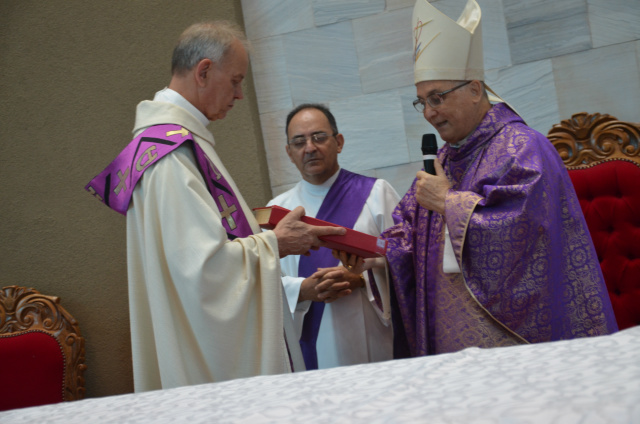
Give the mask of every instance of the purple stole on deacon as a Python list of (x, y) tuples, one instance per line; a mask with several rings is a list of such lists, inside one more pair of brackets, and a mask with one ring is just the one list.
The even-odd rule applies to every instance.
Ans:
[(171, 124), (164, 124), (149, 127), (129, 143), (110, 165), (93, 179), (85, 188), (88, 191), (108, 206), (121, 214), (126, 215), (135, 186), (147, 169), (187, 141), (191, 142), (198, 165), (209, 190), (222, 216), (222, 223), (230, 240), (239, 237), (247, 237), (253, 233), (236, 196), (230, 185), (190, 135), (189, 131), (179, 125)]
[[(349, 228), (353, 227), (365, 204), (375, 182), (375, 178), (367, 177), (341, 169), (337, 178), (324, 199), (316, 218), (327, 221)], [(300, 344), (307, 370), (318, 369), (318, 362), (316, 348), (316, 344), (324, 307), (324, 302), (312, 302), (310, 307), (304, 319)], [(334, 267), (339, 261), (333, 257), (331, 249), (312, 250), (310, 256), (300, 256), (298, 275), (305, 278), (313, 274), (319, 268)]]

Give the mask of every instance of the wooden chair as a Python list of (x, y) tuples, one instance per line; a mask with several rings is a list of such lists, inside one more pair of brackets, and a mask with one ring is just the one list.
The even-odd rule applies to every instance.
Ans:
[(83, 374), (86, 368), (85, 361), (84, 339), (81, 335), (77, 321), (60, 305), (58, 297), (44, 295), (33, 289), (16, 286), (8, 286), (0, 290), (0, 389), (0, 410), (12, 409), (80, 399), (84, 398), (85, 391)]
[(553, 126), (548, 135), (549, 140), (554, 144), (567, 168), (581, 205), (599, 259), (619, 328), (623, 329), (640, 324), (640, 151), (639, 147), (640, 124), (619, 121), (615, 117), (605, 114), (581, 112)]

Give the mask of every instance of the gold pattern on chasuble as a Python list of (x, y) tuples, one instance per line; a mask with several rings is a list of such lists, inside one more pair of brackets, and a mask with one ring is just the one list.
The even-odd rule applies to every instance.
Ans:
[[(521, 179), (527, 188), (525, 200), (516, 200), (524, 194), (518, 190), (512, 191), (517, 207), (491, 212), (491, 207), (474, 214), (468, 232), (467, 254), (471, 263), (467, 277), (472, 293), (478, 293), (479, 299), (490, 311), (508, 311), (508, 316), (500, 315), (517, 326), (518, 332), (537, 340), (551, 340), (551, 321), (559, 318), (551, 316), (552, 305), (560, 295), (569, 306), (561, 324), (576, 337), (601, 334), (606, 325), (602, 302), (598, 289), (599, 272), (588, 232), (581, 221), (579, 203), (571, 195), (569, 178), (562, 175), (546, 175), (541, 177), (536, 173), (519, 173), (505, 183), (517, 185)], [(516, 131), (508, 131), (507, 138), (512, 141), (507, 148), (523, 153), (520, 146), (530, 139)], [(499, 152), (493, 152), (489, 149), (484, 159), (489, 162), (489, 169), (500, 169)], [(542, 172), (548, 169), (540, 159), (535, 157), (540, 154), (538, 149), (525, 149), (531, 151), (530, 156), (520, 155), (523, 162), (543, 163)], [(567, 273), (561, 287), (552, 286), (555, 270)], [(560, 247), (562, 253), (553, 255), (550, 249)], [(509, 195), (510, 191), (501, 187), (503, 195)], [(528, 206), (535, 205), (535, 216)], [(554, 216), (546, 216), (549, 210)]]
[(439, 233), (438, 244), (443, 247), (439, 250), (438, 260), (437, 275), (431, 275), (427, 278), (433, 282), (433, 302), (430, 306), (432, 313), (434, 328), (435, 353), (444, 353), (458, 351), (468, 347), (480, 347), (484, 348), (517, 345), (523, 342), (507, 330), (482, 308), (467, 288), (462, 273), (444, 273), (442, 267), (444, 240), (444, 230), (442, 224), (442, 220), (438, 220)]
[[(513, 345), (527, 342), (489, 311), (507, 311), (523, 315), (513, 322), (526, 321), (529, 289), (538, 290), (526, 281), (520, 281), (513, 287), (507, 287), (505, 283), (519, 267), (528, 262), (521, 254), (527, 251), (531, 230), (530, 217), (514, 212), (498, 211), (492, 214), (492, 206), (482, 206), (476, 211), (478, 202), (484, 198), (480, 195), (482, 189), (474, 186), (474, 177), (478, 172), (481, 161), (483, 170), (489, 169), (499, 176), (506, 172), (504, 159), (492, 152), (489, 144), (484, 144), (469, 160), (466, 167), (459, 163), (448, 170), (454, 190), (460, 190), (452, 199), (457, 205), (448, 213), (449, 229), (452, 233), (452, 244), (459, 258), (466, 244), (466, 282), (462, 274), (443, 274), (440, 278), (450, 280), (438, 288), (441, 316), (433, 321), (444, 325), (436, 332), (443, 336), (440, 340), (441, 352), (472, 346), (484, 347)], [(544, 273), (548, 266), (542, 253), (536, 263), (538, 271)], [(524, 138), (512, 134), (511, 154), (515, 153), (514, 146), (525, 142)], [(539, 319), (548, 325), (550, 320), (549, 313), (542, 313)], [(458, 337), (446, 336), (453, 328), (462, 334)], [(522, 196), (520, 190), (514, 187), (512, 196)], [(510, 187), (499, 187), (503, 193), (508, 195)], [(542, 245), (543, 253), (548, 248), (548, 242)], [(448, 324), (446, 316), (451, 316)], [(454, 313), (460, 307), (460, 313)], [(530, 280), (535, 285), (536, 279)], [(478, 293), (479, 299), (473, 293)]]
[[(435, 353), (455, 352), (468, 347), (480, 347), (485, 348), (517, 345), (525, 342), (515, 335), (487, 311), (475, 297), (467, 286), (462, 273), (444, 273), (442, 265), (444, 252), (444, 217), (437, 215), (441, 218), (432, 220), (435, 228), (432, 234), (438, 234), (436, 241), (440, 247), (437, 262), (437, 275), (427, 277), (434, 285), (434, 294), (433, 303), (430, 307), (433, 313)], [(453, 202), (452, 208), (446, 208), (451, 241), (457, 258), (461, 258), (470, 219), (481, 196), (474, 192), (454, 191), (447, 196), (446, 202)], [(454, 187), (459, 186), (467, 171), (459, 167), (450, 178)], [(477, 165), (470, 164), (475, 169)]]
[[(567, 322), (574, 323), (570, 331), (575, 337), (594, 336), (602, 334), (602, 329), (606, 329), (607, 325), (602, 298), (598, 290), (600, 268), (595, 266), (600, 262), (591, 259), (591, 255), (595, 255), (590, 236), (583, 225), (580, 218), (570, 213), (567, 196), (561, 197), (564, 226), (563, 236), (564, 240), (563, 256), (564, 266), (573, 266), (574, 272), (570, 273), (562, 295), (564, 301), (569, 303)], [(568, 234), (573, 236), (569, 239)], [(586, 309), (582, 306), (586, 304)]]

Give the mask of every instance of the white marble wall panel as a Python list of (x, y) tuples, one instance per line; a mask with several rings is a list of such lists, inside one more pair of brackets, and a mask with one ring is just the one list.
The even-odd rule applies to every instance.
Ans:
[[(636, 47), (636, 56), (638, 69), (640, 70), (640, 41), (638, 41), (634, 43)], [(635, 119), (635, 122), (640, 122), (640, 117), (638, 117), (636, 121)], [(640, 74), (639, 77), (640, 79)]]
[(294, 105), (307, 102), (327, 102), (333, 100), (362, 94), (355, 44), (351, 22), (342, 22), (335, 24), (301, 31), (283, 36), (289, 81)]
[(406, 8), (379, 15), (353, 20), (353, 28), (358, 56), (359, 70), (363, 92), (370, 93), (411, 85), (413, 80), (412, 39), (411, 22), (412, 8)]
[(539, 0), (523, 2), (519, 0), (503, 0), (503, 6), (507, 27), (513, 64), (524, 63), (590, 49), (591, 45), (591, 36), (589, 30), (586, 0)]
[(293, 107), (292, 102), (292, 98), (287, 71), (286, 59), (281, 35), (257, 40), (252, 42), (251, 65), (256, 91), (260, 94), (257, 99), (260, 113), (266, 113), (284, 109), (290, 109)]
[(621, 120), (636, 122), (640, 121), (640, 71), (638, 67), (637, 52), (637, 42), (630, 42), (600, 48), (552, 59), (554, 75), (558, 94), (560, 117), (567, 120), (573, 113), (581, 112), (598, 113), (607, 113), (616, 117)]
[[(411, 61), (412, 41), (410, 17), (416, 0), (344, 0), (242, 0), (246, 31), (255, 48), (251, 58), (263, 134), (274, 196), (290, 188), (301, 178), (285, 152), (284, 120), (289, 109), (303, 102), (323, 102), (332, 109), (348, 141), (339, 163), (346, 168), (387, 179), (403, 195), (422, 165), (421, 134), (437, 133), (410, 104), (415, 98)], [(580, 111), (608, 113), (624, 120), (640, 121), (640, 0), (477, 0), (482, 9), (484, 53), (487, 82), (517, 110), (533, 128), (545, 134), (552, 125)], [(430, 0), (434, 6), (456, 21), (467, 0)]]
[(313, 27), (314, 23), (313, 10), (311, 0), (241, 0), (245, 29), (247, 36), (250, 40), (255, 40), (266, 37), (288, 33)]
[(513, 107), (529, 126), (546, 135), (551, 126), (559, 121), (559, 109), (551, 59), (548, 59), (486, 72), (486, 82), (496, 93)]
[(336, 118), (339, 130), (345, 136), (345, 146), (340, 157), (340, 164), (350, 170), (356, 172), (371, 170), (382, 167), (406, 163), (410, 160), (407, 149), (400, 98), (394, 91), (389, 92), (370, 94), (341, 100), (330, 103), (329, 107)]
[(501, 0), (477, 0), (482, 10), (482, 28), (484, 65), (486, 70), (506, 67), (511, 65), (511, 56), (506, 23)]
[(386, 9), (389, 10), (393, 10), (408, 7), (413, 8), (415, 4), (415, 0), (386, 0)]
[(385, 0), (312, 0), (315, 22), (319, 26), (362, 17), (382, 12), (385, 8)]
[(592, 36), (593, 48), (640, 39), (640, 1), (636, 0), (588, 0), (589, 22)]
[(422, 138), (424, 134), (430, 133), (435, 135), (438, 143), (438, 147), (441, 147), (444, 143), (435, 129), (424, 117), (424, 114), (420, 113), (414, 108), (412, 103), (416, 98), (416, 92), (415, 85), (401, 91), (401, 101), (404, 124), (407, 141), (407, 148), (409, 152), (410, 161), (415, 162), (422, 161), (422, 154), (421, 150)]
[(286, 136), (285, 132), (286, 116), (290, 110), (283, 110), (270, 113), (261, 114), (261, 127), (264, 140), (271, 185), (274, 186), (280, 186), (290, 184), (297, 182), (300, 178), (298, 170), (290, 160), (285, 150), (286, 144)]
[(272, 195), (274, 198), (280, 194), (285, 192), (294, 187), (297, 183), (293, 183), (289, 184), (272, 187)]
[(377, 170), (375, 176), (385, 180), (390, 183), (401, 197), (408, 191), (416, 176), (416, 173), (423, 168), (423, 163), (421, 159), (419, 162), (414, 162), (406, 164), (383, 168)]

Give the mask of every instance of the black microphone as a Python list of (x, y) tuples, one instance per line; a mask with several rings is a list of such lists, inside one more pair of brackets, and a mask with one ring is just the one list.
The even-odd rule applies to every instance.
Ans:
[(426, 172), (432, 175), (436, 175), (436, 173), (434, 165), (434, 161), (436, 158), (438, 148), (436, 138), (434, 134), (424, 134), (422, 138), (422, 146), (423, 160), (425, 172)]

